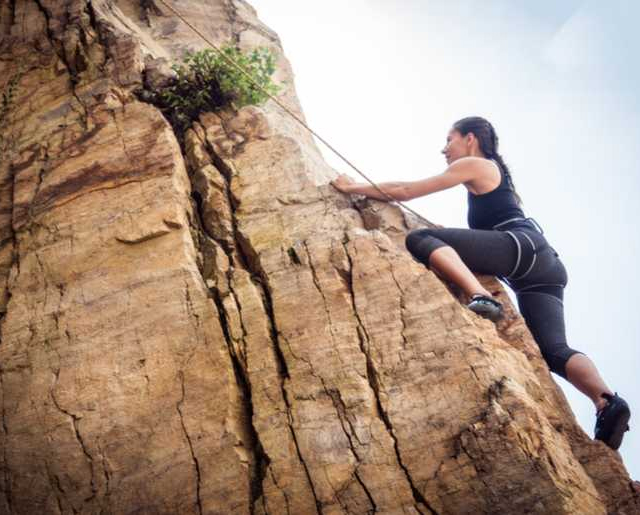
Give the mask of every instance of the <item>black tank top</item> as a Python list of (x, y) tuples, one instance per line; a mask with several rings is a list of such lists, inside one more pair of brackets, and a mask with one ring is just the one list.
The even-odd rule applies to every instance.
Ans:
[(516, 198), (501, 167), (496, 163), (501, 175), (501, 181), (498, 187), (491, 191), (483, 194), (478, 195), (468, 192), (468, 224), (471, 229), (477, 229), (492, 230), (494, 226), (500, 223), (513, 218), (520, 217), (524, 218), (524, 214), (522, 210), (518, 205)]

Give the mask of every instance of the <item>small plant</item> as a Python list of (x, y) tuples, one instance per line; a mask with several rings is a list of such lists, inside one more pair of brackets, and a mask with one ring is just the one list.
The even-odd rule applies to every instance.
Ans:
[(10, 106), (13, 100), (15, 89), (20, 78), (20, 75), (18, 74), (11, 79), (7, 85), (6, 90), (2, 94), (2, 102), (0, 105), (0, 123), (4, 122)]
[(8, 114), (12, 104), (15, 91), (18, 83), (24, 73), (23, 71), (20, 71), (10, 79), (5, 89), (2, 93), (2, 101), (0, 104), (0, 151), (4, 152), (4, 137), (2, 133), (4, 130), (8, 122)]
[[(210, 49), (205, 49), (195, 53), (187, 52), (181, 64), (175, 64), (171, 67), (176, 73), (176, 77), (168, 86), (157, 92), (147, 92), (142, 98), (158, 106), (165, 114), (174, 128), (181, 136), (202, 111), (214, 111), (229, 105), (237, 108), (247, 105), (260, 105), (269, 97), (259, 89), (242, 73), (220, 54)], [(261, 47), (245, 53), (231, 44), (226, 44), (220, 49), (223, 54), (234, 61), (252, 77), (254, 81), (271, 94), (277, 94), (281, 87), (272, 82), (271, 77), (275, 70), (275, 57), (269, 49)]]

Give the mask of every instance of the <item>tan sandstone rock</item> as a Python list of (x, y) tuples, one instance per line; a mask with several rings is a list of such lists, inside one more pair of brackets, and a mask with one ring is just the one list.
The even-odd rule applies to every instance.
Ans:
[[(619, 455), (581, 431), (522, 320), (495, 278), (480, 278), (507, 306), (507, 317), (496, 325), (475, 315), (459, 302), (458, 292), (416, 261), (404, 249), (404, 236), (417, 222), (392, 204), (348, 198), (327, 184), (337, 174), (324, 163), (310, 135), (275, 104), (202, 114), (180, 143), (158, 109), (137, 99), (135, 89), (162, 84), (185, 49), (204, 49), (205, 43), (157, 0), (0, 0), (0, 89), (19, 75), (15, 100), (1, 125), (0, 200), (0, 513), (263, 513), (605, 514), (640, 513), (640, 488), (630, 480)], [(243, 47), (266, 45), (278, 54), (278, 79), (289, 81), (279, 100), (303, 118), (292, 84), (292, 73), (276, 35), (257, 19), (255, 11), (242, 0), (167, 0), (217, 45), (233, 37)]]

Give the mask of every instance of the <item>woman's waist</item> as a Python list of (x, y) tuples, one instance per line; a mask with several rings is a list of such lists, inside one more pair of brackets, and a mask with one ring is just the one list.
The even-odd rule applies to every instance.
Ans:
[(515, 217), (506, 220), (494, 225), (492, 228), (494, 230), (498, 230), (503, 231), (510, 230), (515, 228), (522, 229), (530, 229), (535, 231), (542, 235), (545, 234), (543, 230), (540, 226), (533, 218), (529, 217)]
[(544, 234), (544, 232), (537, 222), (532, 218), (528, 218), (516, 217), (518, 218), (509, 219), (493, 226), (493, 230), (503, 231), (508, 232), (519, 241), (522, 240), (522, 244), (525, 244), (525, 239), (530, 245), (535, 253), (539, 253), (549, 248), (555, 256), (559, 257), (558, 252), (551, 245)]

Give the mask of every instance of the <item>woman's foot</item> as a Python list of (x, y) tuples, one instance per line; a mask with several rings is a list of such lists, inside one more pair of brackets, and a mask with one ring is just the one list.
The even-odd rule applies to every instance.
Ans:
[(479, 315), (492, 321), (497, 321), (503, 317), (503, 309), (502, 304), (491, 297), (483, 294), (475, 294), (471, 296), (471, 300), (467, 307)]
[(594, 438), (602, 441), (613, 450), (617, 450), (621, 444), (624, 433), (629, 429), (628, 423), (630, 416), (630, 410), (628, 404), (620, 397), (616, 393), (613, 395), (603, 392), (602, 397), (606, 399), (607, 403), (604, 407), (597, 411), (597, 418)]

